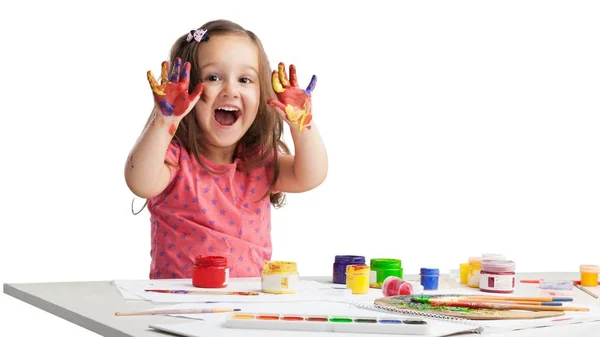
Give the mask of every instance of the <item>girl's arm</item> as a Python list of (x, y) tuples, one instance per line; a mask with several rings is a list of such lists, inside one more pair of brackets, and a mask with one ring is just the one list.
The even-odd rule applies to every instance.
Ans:
[(296, 126), (290, 128), (295, 150), (295, 155), (281, 155), (280, 160), (280, 171), (276, 189), (287, 193), (302, 192), (310, 190), (318, 186), (325, 180), (328, 170), (328, 158), (326, 150), (316, 124), (312, 121), (309, 129), (305, 128), (301, 133)]
[(168, 119), (161, 113), (159, 108), (155, 106), (148, 122), (144, 130), (136, 142), (127, 159), (125, 170), (125, 180), (132, 193), (141, 198), (151, 198), (161, 193), (166, 187), (170, 179), (170, 169), (165, 163), (165, 154), (173, 136), (168, 131), (172, 126), (173, 121)]
[[(129, 154), (125, 168), (125, 179), (128, 186), (133, 193), (139, 197), (148, 199), (161, 193), (166, 187), (170, 180), (170, 169), (165, 163), (166, 152), (180, 122), (192, 109), (198, 101), (204, 89), (204, 83), (197, 84), (192, 93), (188, 94), (191, 66), (190, 62), (184, 62), (183, 67), (181, 58), (176, 58), (170, 73), (168, 69), (169, 65), (167, 61), (162, 61), (160, 85), (149, 70), (147, 73), (148, 80), (153, 93), (155, 104), (151, 116), (144, 130)], [(168, 72), (170, 74), (170, 78), (166, 77)]]

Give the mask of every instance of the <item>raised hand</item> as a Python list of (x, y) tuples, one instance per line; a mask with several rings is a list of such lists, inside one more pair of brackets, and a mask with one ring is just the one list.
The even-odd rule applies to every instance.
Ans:
[(176, 58), (170, 73), (170, 78), (167, 77), (169, 63), (166, 61), (162, 62), (161, 77), (160, 85), (158, 84), (151, 71), (147, 71), (147, 77), (151, 87), (156, 104), (160, 107), (162, 114), (166, 116), (183, 116), (189, 112), (203, 91), (205, 84), (201, 83), (196, 86), (190, 95), (188, 94), (191, 66), (189, 62), (185, 62), (182, 73), (182, 62), (180, 58)]
[(300, 133), (304, 127), (310, 130), (310, 122), (312, 118), (311, 94), (316, 85), (316, 76), (313, 75), (309, 84), (305, 90), (298, 87), (296, 70), (293, 64), (289, 67), (290, 78), (289, 82), (286, 74), (284, 65), (281, 61), (278, 65), (278, 70), (272, 72), (272, 85), (278, 99), (269, 99), (268, 104), (272, 105), (280, 110), (286, 120), (290, 123), (298, 126)]

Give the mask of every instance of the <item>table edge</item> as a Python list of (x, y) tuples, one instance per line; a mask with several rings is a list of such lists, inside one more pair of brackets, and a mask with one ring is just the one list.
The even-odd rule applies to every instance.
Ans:
[(3, 292), (7, 295), (53, 315), (102, 336), (129, 337), (135, 337), (104, 324), (100, 323), (82, 315), (47, 301), (18, 289), (12, 285), (5, 283), (3, 286)]

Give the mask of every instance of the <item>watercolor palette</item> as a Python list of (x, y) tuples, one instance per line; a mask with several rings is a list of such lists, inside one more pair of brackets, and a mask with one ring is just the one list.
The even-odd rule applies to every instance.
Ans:
[(395, 317), (361, 316), (351, 316), (303, 315), (260, 313), (237, 313), (229, 315), (225, 322), (225, 327), (229, 328), (244, 329), (255, 329), (332, 332), (357, 333), (390, 334), (421, 335), (426, 335), (430, 333), (430, 326), (427, 321), (419, 318), (403, 319)]

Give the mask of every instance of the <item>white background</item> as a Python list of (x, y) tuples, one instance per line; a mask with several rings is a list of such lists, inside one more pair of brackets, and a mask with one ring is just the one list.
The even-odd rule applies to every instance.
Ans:
[[(335, 254), (401, 258), (406, 273), (416, 274), (421, 266), (437, 267), (446, 273), (475, 254), (502, 253), (515, 260), (518, 271), (577, 271), (580, 263), (600, 263), (595, 231), (600, 219), (600, 47), (600, 6), (594, 1), (412, 1), (393, 5), (384, 1), (330, 2), (229, 1), (146, 1), (137, 5), (124, 1), (23, 1), (2, 4), (0, 30), (2, 44), (1, 113), (2, 178), (0, 280), (5, 283), (131, 279), (147, 279), (149, 267), (149, 223), (147, 210), (134, 217), (131, 212), (132, 195), (124, 182), (123, 170), (127, 155), (143, 127), (153, 103), (145, 71), (157, 73), (175, 39), (211, 19), (231, 19), (260, 35), (273, 67), (280, 61), (297, 64), (300, 86), (306, 86), (312, 74), (319, 76), (313, 99), (314, 115), (328, 149), (330, 170), (326, 182), (311, 193), (288, 195), (288, 206), (273, 212), (274, 259), (296, 260), (302, 275), (329, 275)], [(54, 331), (66, 336), (91, 336), (95, 335), (4, 295), (0, 299), (2, 332), (40, 333)], [(144, 203), (136, 198), (136, 210)]]

